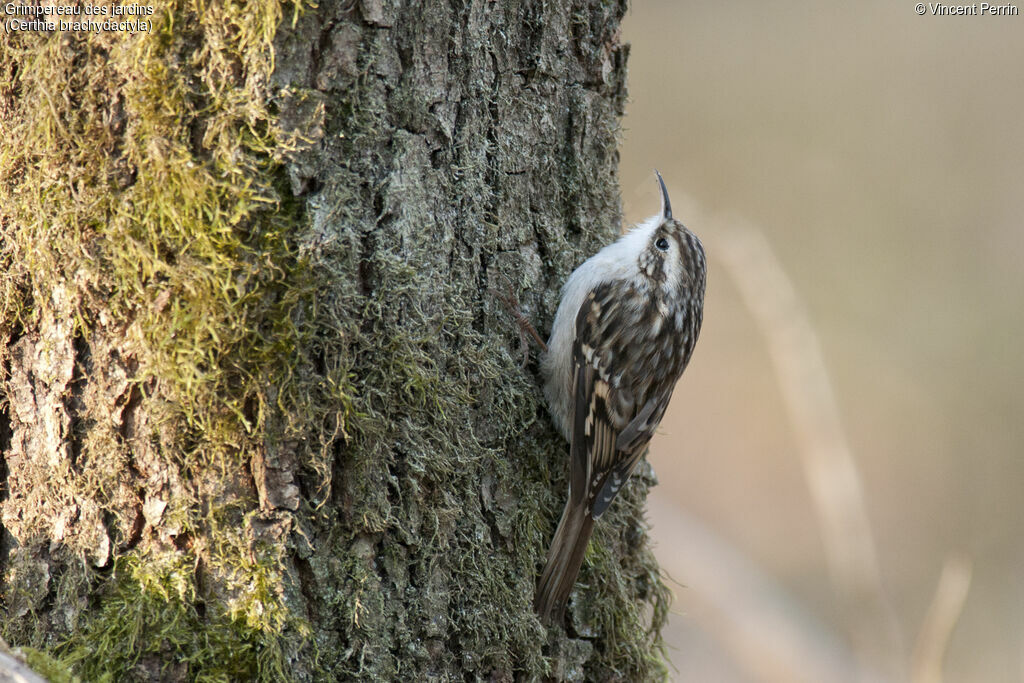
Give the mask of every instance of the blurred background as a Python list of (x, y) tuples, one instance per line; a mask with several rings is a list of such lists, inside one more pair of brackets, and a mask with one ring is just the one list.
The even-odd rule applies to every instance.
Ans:
[(634, 223), (658, 210), (652, 167), (663, 172), (676, 214), (703, 239), (710, 261), (703, 335), (652, 448), (650, 458), (660, 482), (649, 500), (653, 541), (676, 597), (666, 637), (678, 681), (1020, 681), (1024, 668), (1024, 250), (1024, 16), (919, 16), (910, 0), (831, 4), (792, 2), (683, 3), (649, 0), (635, 2), (624, 23), (624, 39), (632, 44), (621, 169), (625, 214)]

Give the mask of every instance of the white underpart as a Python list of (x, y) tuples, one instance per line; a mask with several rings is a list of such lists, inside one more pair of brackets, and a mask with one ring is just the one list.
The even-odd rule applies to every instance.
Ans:
[(567, 440), (571, 440), (572, 346), (576, 334), (575, 325), (576, 316), (588, 293), (604, 282), (637, 278), (639, 274), (639, 256), (648, 246), (652, 233), (662, 224), (662, 215), (655, 215), (634, 227), (615, 242), (605, 247), (582, 264), (572, 273), (562, 289), (561, 301), (556, 314), (548, 344), (548, 351), (542, 359), (542, 369), (546, 378), (545, 393), (554, 421)]

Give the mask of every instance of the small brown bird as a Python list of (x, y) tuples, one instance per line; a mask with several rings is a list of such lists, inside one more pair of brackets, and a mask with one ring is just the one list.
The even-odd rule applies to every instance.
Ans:
[(675, 385), (689, 361), (701, 327), (706, 268), (704, 249), (695, 235), (673, 218), (669, 198), (662, 177), (655, 171), (662, 196), (662, 212), (639, 225), (580, 265), (566, 281), (542, 365), (546, 378), (545, 392), (554, 421), (570, 443), (569, 495), (540, 578), (534, 608), (545, 622), (560, 621), (582, 563), (595, 521), (604, 513), (639, 461), (664, 414)]

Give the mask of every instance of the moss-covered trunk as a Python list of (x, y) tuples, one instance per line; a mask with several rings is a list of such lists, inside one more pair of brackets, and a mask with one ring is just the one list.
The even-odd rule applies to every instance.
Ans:
[(530, 612), (535, 579), (565, 495), (566, 444), (555, 434), (542, 403), (535, 360), (522, 370), (519, 335), (495, 293), (513, 290), (541, 330), (550, 322), (565, 275), (619, 229), (616, 135), (624, 100), (625, 50), (617, 38), (624, 2), (437, 2), (203, 3), (155, 1), (146, 33), (26, 32), (5, 34), (0, 45), (0, 467), (2, 636), (51, 676), (68, 669), (88, 680), (310, 679), (642, 679), (661, 675), (657, 631), (665, 612), (665, 592), (644, 541), (641, 477), (599, 525), (566, 628), (544, 629)]

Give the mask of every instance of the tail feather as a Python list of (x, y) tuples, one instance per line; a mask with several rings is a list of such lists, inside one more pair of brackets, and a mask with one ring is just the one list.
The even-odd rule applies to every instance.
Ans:
[(550, 546), (546, 564), (539, 581), (534, 606), (536, 612), (545, 623), (553, 623), (561, 620), (570, 594), (582, 565), (585, 551), (593, 530), (594, 522), (585, 505), (575, 504), (569, 499)]

